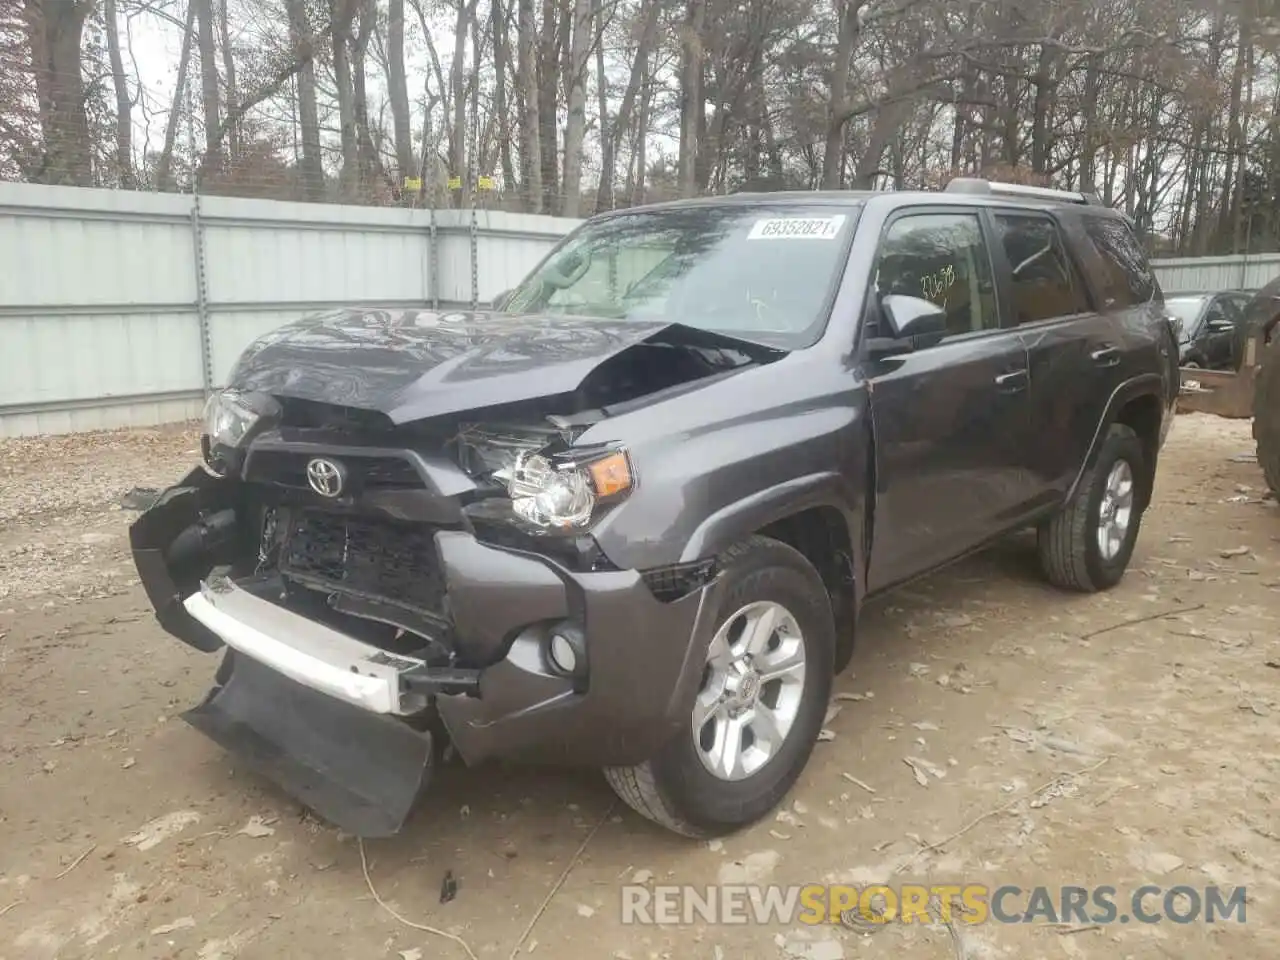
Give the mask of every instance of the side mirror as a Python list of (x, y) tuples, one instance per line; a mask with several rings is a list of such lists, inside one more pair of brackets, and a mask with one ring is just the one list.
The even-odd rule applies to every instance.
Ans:
[(891, 294), (881, 299), (881, 311), (887, 322), (894, 339), (905, 340), (921, 336), (945, 334), (947, 317), (945, 310), (931, 301), (907, 295)]
[(867, 353), (873, 357), (886, 357), (913, 351), (921, 338), (941, 338), (947, 331), (947, 316), (944, 309), (931, 301), (907, 295), (891, 294), (883, 297), (880, 302), (881, 314), (888, 328), (889, 336), (872, 338), (866, 344)]

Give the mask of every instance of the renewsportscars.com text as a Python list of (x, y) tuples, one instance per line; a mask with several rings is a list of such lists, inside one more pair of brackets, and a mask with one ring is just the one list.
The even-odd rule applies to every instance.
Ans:
[(1246, 887), (1139, 886), (1119, 891), (1115, 886), (1038, 886), (1025, 889), (1014, 885), (877, 885), (858, 887), (850, 885), (748, 886), (631, 885), (621, 887), (622, 923), (633, 924), (811, 924), (838, 923), (852, 915), (866, 923), (954, 921), (964, 923), (1033, 924), (1193, 923), (1246, 922)]

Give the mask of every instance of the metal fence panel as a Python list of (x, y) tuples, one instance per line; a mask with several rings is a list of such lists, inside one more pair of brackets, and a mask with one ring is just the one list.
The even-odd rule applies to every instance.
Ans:
[(0, 435), (122, 425), (136, 421), (128, 406), (139, 401), (142, 419), (179, 414), (172, 399), (200, 386), (198, 331), (194, 307), (193, 247), (189, 221), (190, 198), (6, 183), (0, 185)]
[(207, 388), (222, 383), (242, 350), (257, 336), (295, 319), (340, 306), (383, 308), (462, 308), (487, 300), (516, 281), (577, 221), (486, 211), (467, 211), (361, 207), (0, 183), (0, 437), (162, 423), (196, 416)]
[(1280, 275), (1280, 254), (1264, 254), (1251, 256), (1217, 257), (1155, 260), (1153, 265), (1166, 294), (1206, 292), (1233, 289), (1257, 290)]
[[(198, 414), (206, 389), (223, 383), (240, 352), (257, 336), (299, 317), (340, 306), (458, 309), (485, 303), (520, 280), (579, 221), (494, 211), (377, 208), (0, 183), (0, 436), (144, 425), (184, 419)], [(1157, 274), (1168, 293), (1260, 286), (1280, 274), (1280, 255), (1156, 261)]]

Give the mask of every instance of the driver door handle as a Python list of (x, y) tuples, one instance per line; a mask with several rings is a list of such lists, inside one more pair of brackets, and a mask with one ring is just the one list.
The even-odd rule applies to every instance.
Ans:
[(1006, 394), (1016, 394), (1026, 390), (1029, 380), (1028, 370), (1022, 369), (998, 375), (994, 380), (999, 392)]
[(1110, 345), (1106, 345), (1090, 353), (1091, 359), (1098, 365), (1107, 367), (1116, 366), (1120, 361), (1120, 351), (1114, 346)]

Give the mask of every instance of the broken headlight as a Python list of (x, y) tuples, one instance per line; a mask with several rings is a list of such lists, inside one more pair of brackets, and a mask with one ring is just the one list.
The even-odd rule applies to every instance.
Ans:
[(578, 460), (567, 457), (550, 457), (541, 453), (521, 452), (511, 469), (507, 486), (514, 514), (533, 527), (566, 531), (582, 530), (591, 521), (598, 503), (616, 500), (626, 495), (634, 485), (631, 466), (625, 451), (615, 450)]
[(520, 528), (534, 534), (576, 534), (584, 532), (598, 513), (598, 509), (627, 496), (636, 481), (628, 452), (614, 444), (574, 448), (572, 433), (552, 424), (463, 424), (457, 436), (460, 466), (471, 476), (488, 482), (487, 495), (465, 507), (466, 513), (478, 524)]
[(204, 424), (201, 440), (203, 466), (207, 472), (216, 477), (224, 477), (238, 467), (243, 454), (243, 447), (253, 432), (265, 421), (279, 414), (279, 404), (271, 397), (265, 394), (227, 389), (211, 394), (204, 408)]

